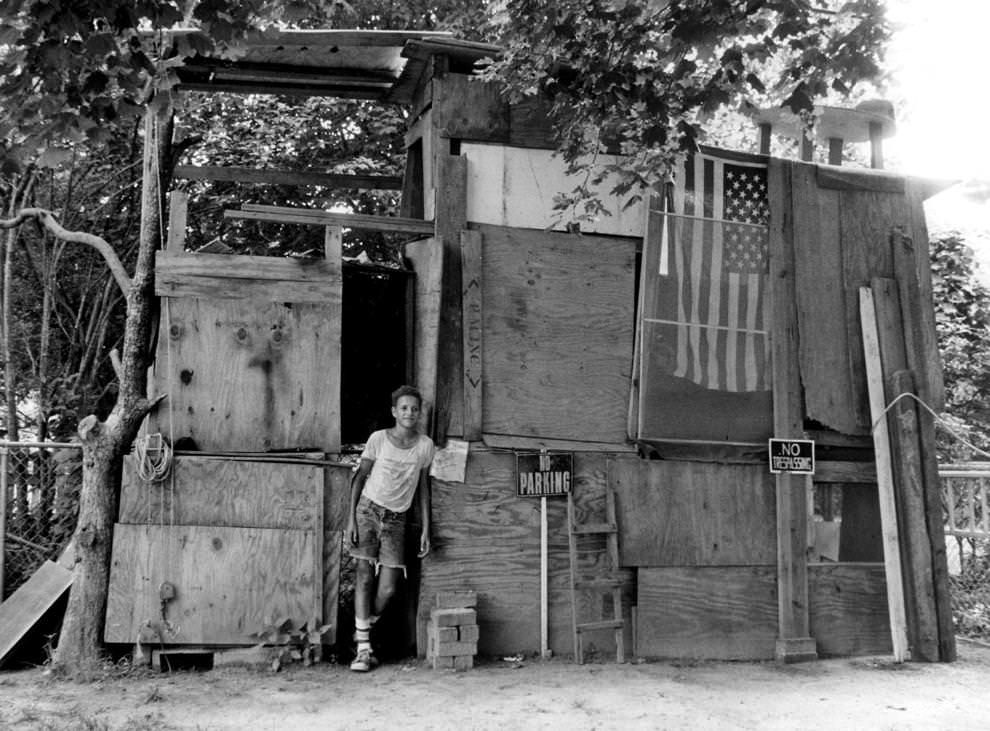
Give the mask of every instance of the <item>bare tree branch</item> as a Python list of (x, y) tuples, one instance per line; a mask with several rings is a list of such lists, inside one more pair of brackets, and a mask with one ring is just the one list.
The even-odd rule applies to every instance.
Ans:
[(57, 238), (67, 242), (84, 244), (94, 248), (102, 255), (122, 292), (126, 296), (131, 284), (131, 280), (119, 258), (109, 243), (104, 239), (93, 234), (79, 231), (70, 231), (62, 227), (51, 212), (40, 208), (24, 208), (12, 219), (0, 219), (0, 229), (10, 229), (21, 225), (29, 220), (36, 220), (53, 234)]

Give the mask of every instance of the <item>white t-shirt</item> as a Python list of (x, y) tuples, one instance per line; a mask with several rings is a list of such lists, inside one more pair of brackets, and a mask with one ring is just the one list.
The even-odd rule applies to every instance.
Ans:
[(428, 436), (421, 434), (415, 444), (405, 450), (396, 446), (389, 440), (386, 430), (379, 430), (371, 434), (361, 455), (362, 459), (372, 460), (374, 463), (363, 490), (363, 495), (383, 507), (394, 512), (403, 512), (409, 509), (414, 498), (421, 471), (429, 467), (434, 455), (434, 443)]

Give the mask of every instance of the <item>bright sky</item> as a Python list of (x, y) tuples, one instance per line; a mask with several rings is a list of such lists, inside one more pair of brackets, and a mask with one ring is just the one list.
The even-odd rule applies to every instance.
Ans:
[[(942, 180), (983, 180), (990, 186), (990, 98), (983, 81), (990, 44), (990, 2), (986, 0), (887, 0), (888, 16), (895, 30), (887, 59), (894, 75), (890, 98), (895, 101), (898, 124), (895, 136), (883, 143), (887, 167), (906, 174)], [(990, 199), (979, 202), (962, 194), (963, 186), (959, 184), (925, 203), (930, 230), (951, 229), (962, 231), (968, 244), (975, 249), (984, 279), (990, 284)]]
[(985, 0), (888, 0), (889, 17), (896, 28), (888, 59), (894, 71), (895, 81), (904, 99), (898, 111), (899, 124), (896, 136), (886, 146), (898, 158), (902, 172), (928, 177), (961, 179), (970, 178), (990, 179), (990, 135), (988, 129), (990, 98), (984, 86), (984, 74), (990, 42), (990, 3)]

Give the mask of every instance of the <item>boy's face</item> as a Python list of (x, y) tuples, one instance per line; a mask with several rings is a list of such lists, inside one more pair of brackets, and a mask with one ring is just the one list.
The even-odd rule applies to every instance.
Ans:
[(392, 414), (396, 420), (396, 424), (403, 427), (411, 429), (417, 426), (420, 414), (420, 404), (418, 399), (413, 396), (404, 395), (400, 397), (392, 408)]

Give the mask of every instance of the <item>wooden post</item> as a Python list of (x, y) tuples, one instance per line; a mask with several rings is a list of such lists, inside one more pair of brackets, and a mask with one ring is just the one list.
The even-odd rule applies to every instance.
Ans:
[(770, 155), (771, 151), (772, 135), (772, 125), (768, 122), (762, 122), (759, 124), (760, 142), (759, 150), (761, 154)]
[[(770, 254), (770, 294), (773, 317), (772, 350), (774, 433), (777, 438), (803, 438), (803, 408), (798, 357), (795, 269), (790, 191), (791, 166), (783, 161), (771, 160), (769, 170), (769, 184), (771, 207)], [(775, 652), (777, 659), (787, 662), (816, 659), (816, 641), (810, 636), (807, 573), (808, 517), (810, 477), (782, 472), (776, 476), (778, 621), (778, 636)]]
[(342, 225), (328, 225), (325, 227), (324, 246), (324, 256), (327, 261), (338, 263), (342, 261)]
[(482, 285), (482, 237), (479, 231), (462, 231), (461, 236), (462, 259), (463, 341), (464, 390), (463, 395), (464, 423), (463, 435), (465, 440), (481, 440), (483, 411), (483, 338)]
[(808, 131), (804, 131), (802, 134), (800, 144), (800, 150), (801, 160), (807, 162), (812, 162), (814, 154), (814, 146), (813, 141)]
[(181, 255), (184, 250), (186, 234), (188, 199), (188, 194), (182, 191), (172, 191), (169, 195), (169, 221), (167, 235), (167, 241), (165, 249), (167, 255)]
[(830, 137), (828, 140), (829, 148), (828, 159), (828, 163), (832, 165), (841, 166), (843, 155), (843, 140), (840, 138)]
[(541, 655), (545, 660), (551, 656), (548, 642), (548, 629), (549, 625), (548, 614), (549, 603), (548, 598), (548, 514), (547, 497), (542, 495), (541, 500), (540, 576), (541, 580), (540, 593), (540, 613)]
[(894, 658), (895, 662), (902, 662), (906, 659), (908, 647), (903, 585), (894, 493), (894, 483), (890, 449), (890, 441), (886, 422), (884, 390), (879, 341), (873, 295), (870, 287), (861, 287), (859, 291), (861, 322), (871, 417), (873, 424), (873, 437), (877, 466), (877, 476), (882, 528), (882, 536), (889, 615)]
[(4, 578), (5, 564), (4, 560), (5, 554), (7, 497), (8, 495), (8, 450), (5, 445), (0, 448), (0, 603), (2, 603), (4, 598)]
[(871, 167), (875, 169), (883, 169), (883, 139), (882, 135), (883, 127), (880, 122), (872, 121), (869, 124), (870, 147), (871, 153)]

